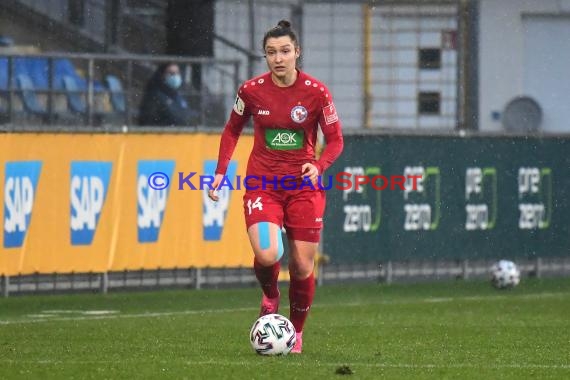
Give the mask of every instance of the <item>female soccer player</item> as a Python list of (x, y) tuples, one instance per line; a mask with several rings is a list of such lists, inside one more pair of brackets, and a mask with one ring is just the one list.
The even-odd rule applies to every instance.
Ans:
[[(343, 140), (340, 123), (330, 94), (326, 86), (297, 68), (296, 61), (300, 54), (298, 39), (289, 21), (281, 20), (277, 26), (267, 31), (263, 39), (263, 48), (269, 72), (246, 81), (239, 89), (233, 109), (221, 137), (218, 161), (213, 187), (215, 189), (220, 185), (244, 125), (252, 116), (254, 123), (254, 142), (247, 168), (246, 192), (243, 199), (247, 231), (254, 254), (254, 271), (263, 291), (260, 316), (278, 312), (280, 294), (277, 283), (283, 249), (281, 230), (284, 225), (290, 249), (289, 256), (290, 286), (289, 290), (290, 318), (297, 332), (293, 353), (301, 353), (303, 328), (315, 294), (314, 259), (317, 252), (325, 205), (325, 193), (317, 184), (318, 179), (340, 154), (343, 148)], [(319, 124), (326, 142), (326, 147), (318, 160), (314, 157)], [(216, 191), (210, 189), (209, 196), (214, 202), (219, 199)]]

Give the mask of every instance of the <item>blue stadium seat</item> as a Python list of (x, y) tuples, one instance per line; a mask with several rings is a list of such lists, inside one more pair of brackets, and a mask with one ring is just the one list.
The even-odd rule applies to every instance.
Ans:
[(114, 111), (120, 113), (126, 113), (126, 99), (123, 87), (120, 81), (116, 76), (112, 75), (107, 75), (105, 78), (105, 82), (109, 91), (111, 104)]
[(85, 114), (87, 109), (84, 99), (82, 97), (82, 92), (79, 88), (74, 78), (65, 74), (62, 78), (63, 88), (64, 88), (69, 110), (77, 114)]
[(18, 74), (16, 77), (16, 84), (18, 91), (17, 93), (20, 97), (25, 110), (25, 111), (34, 115), (42, 116), (46, 116), (47, 112), (45, 108), (40, 104), (36, 95), (36, 91), (31, 79), (28, 75), (24, 74)]

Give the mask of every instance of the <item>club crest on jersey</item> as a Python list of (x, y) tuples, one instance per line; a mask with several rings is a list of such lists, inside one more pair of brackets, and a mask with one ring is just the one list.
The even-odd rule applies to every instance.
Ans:
[(291, 118), (293, 121), (297, 123), (301, 123), (307, 119), (308, 113), (305, 107), (301, 106), (302, 105), (298, 105), (294, 107), (293, 107), (291, 111)]

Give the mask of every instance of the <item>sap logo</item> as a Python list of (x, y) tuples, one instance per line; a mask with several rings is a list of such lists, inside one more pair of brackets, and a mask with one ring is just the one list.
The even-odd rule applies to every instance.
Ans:
[(106, 198), (112, 167), (112, 162), (84, 161), (72, 161), (71, 166), (71, 181), (70, 186), (71, 208), (71, 218), (70, 225), (72, 245), (90, 245), (93, 240), (103, 206)]
[(261, 110), (261, 109), (258, 111), (258, 115), (270, 115), (270, 111), (268, 110)]
[(169, 187), (161, 190), (153, 189), (148, 182), (150, 177), (153, 173), (160, 172), (165, 174), (171, 179), (175, 165), (175, 161), (171, 160), (139, 160), (137, 167), (137, 220), (138, 242), (143, 243), (156, 242), (158, 239), (161, 225), (163, 220), (169, 192)]
[(4, 207), (4, 248), (21, 247), (25, 238), (31, 219), (37, 185), (41, 171), (42, 165), (42, 161), (29, 161), (25, 162), (8, 162), (5, 164)]
[[(208, 188), (206, 185), (203, 191), (203, 239), (207, 241), (217, 241), (221, 239), (221, 237), (230, 202), (230, 191), (229, 186), (223, 186), (218, 191), (219, 200), (216, 202), (211, 201), (208, 196)], [(237, 162), (233, 160), (229, 163), (226, 175), (228, 180), (232, 183), (234, 183), (237, 169)], [(208, 160), (204, 162), (204, 173), (207, 175), (214, 175), (217, 163), (215, 160)]]

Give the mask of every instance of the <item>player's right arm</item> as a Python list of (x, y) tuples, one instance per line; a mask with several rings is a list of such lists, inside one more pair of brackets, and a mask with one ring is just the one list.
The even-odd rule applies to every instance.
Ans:
[(215, 173), (214, 181), (212, 185), (213, 189), (209, 190), (208, 195), (214, 202), (219, 200), (216, 190), (220, 184), (226, 171), (242, 131), (244, 127), (251, 115), (250, 110), (246, 103), (246, 95), (241, 87), (238, 91), (230, 117), (226, 124), (223, 132), (221, 136), (217, 167)]

